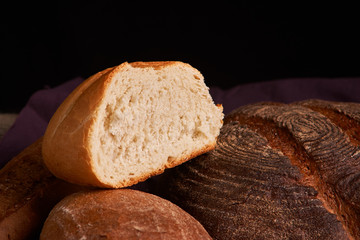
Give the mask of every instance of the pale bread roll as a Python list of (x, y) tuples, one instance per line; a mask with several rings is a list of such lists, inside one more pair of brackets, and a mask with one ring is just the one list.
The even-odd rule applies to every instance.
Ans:
[(49, 170), (57, 177), (76, 184), (116, 188), (129, 186), (162, 172), (167, 168), (173, 167), (214, 148), (216, 139), (219, 134), (223, 119), (222, 106), (216, 106), (211, 97), (200, 72), (189, 65), (181, 62), (136, 62), (134, 63), (124, 63), (116, 67), (107, 69), (94, 75), (86, 80), (68, 96), (53, 116), (44, 135), (43, 152), (44, 161)]
[(117, 189), (115, 190), (101, 190), (76, 193), (67, 197), (57, 204), (50, 213), (43, 227), (40, 239), (64, 240), (79, 239), (162, 239), (186, 240), (211, 239), (211, 238), (199, 222), (187, 213), (177, 206), (166, 200), (151, 194), (134, 190), (126, 189)]

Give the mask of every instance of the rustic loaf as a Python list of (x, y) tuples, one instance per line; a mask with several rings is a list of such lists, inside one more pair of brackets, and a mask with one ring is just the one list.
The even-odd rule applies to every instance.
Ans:
[(244, 106), (227, 115), (215, 149), (175, 169), (169, 174), (168, 193), (166, 197), (187, 211), (200, 221), (214, 239), (360, 239), (360, 103), (343, 103), (318, 100), (309, 100), (292, 104), (270, 103), (261, 103)]
[(43, 152), (44, 161), (49, 170), (56, 176), (70, 182), (85, 185), (116, 188), (129, 186), (162, 172), (167, 168), (173, 167), (214, 148), (222, 123), (222, 107), (214, 104), (200, 72), (189, 65), (181, 62), (137, 62), (133, 63), (124, 63), (116, 67), (107, 69), (89, 78), (70, 94), (53, 116), (44, 135)]
[(10, 161), (0, 171), (0, 239), (22, 240), (25, 239), (38, 239), (42, 225), (53, 206), (66, 195), (85, 189), (82, 187), (65, 182), (54, 177), (46, 168), (43, 163), (41, 154), (42, 138), (41, 138), (28, 147)]
[(185, 240), (212, 239), (201, 225), (201, 224), (180, 208), (166, 200), (151, 194), (135, 190), (125, 189), (114, 189), (112, 190), (103, 190), (89, 191), (76, 193), (65, 198), (54, 207), (47, 219), (42, 230), (40, 239), (64, 240), (77, 239), (163, 239)]

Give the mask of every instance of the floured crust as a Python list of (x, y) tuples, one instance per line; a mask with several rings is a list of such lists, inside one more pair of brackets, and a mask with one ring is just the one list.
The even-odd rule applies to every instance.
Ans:
[(156, 70), (173, 65), (181, 65), (187, 68), (192, 66), (185, 63), (172, 61), (165, 61), (163, 62), (135, 62), (130, 64), (126, 62), (118, 66), (104, 70), (92, 76), (75, 89), (61, 105), (53, 116), (44, 135), (44, 141), (42, 151), (45, 163), (49, 170), (56, 176), (69, 182), (83, 185), (87, 185), (103, 187), (126, 187), (163, 172), (167, 168), (176, 166), (190, 159), (214, 148), (216, 142), (212, 142), (193, 153), (188, 154), (177, 159), (173, 159), (160, 169), (143, 176), (135, 178), (130, 178), (128, 182), (117, 185), (102, 183), (96, 175), (96, 170), (92, 161), (91, 152), (90, 135), (93, 131), (94, 123), (97, 117), (97, 112), (102, 100), (105, 96), (106, 89), (110, 86), (113, 77), (120, 72), (125, 71), (130, 67), (141, 68), (146, 68), (151, 67)]
[(187, 213), (177, 206), (166, 200), (151, 194), (139, 191), (127, 189), (115, 189), (109, 190), (86, 191), (74, 194), (65, 198), (54, 207), (45, 223), (39, 239), (100, 239), (181, 239), (187, 240), (196, 239), (212, 239), (199, 222)]

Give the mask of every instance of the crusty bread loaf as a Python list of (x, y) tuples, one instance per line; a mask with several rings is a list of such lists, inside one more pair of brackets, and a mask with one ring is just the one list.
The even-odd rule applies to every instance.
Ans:
[(168, 198), (198, 219), (214, 239), (360, 239), (360, 104), (331, 102), (316, 100), (309, 100), (292, 104), (270, 103), (259, 103), (241, 107), (225, 117), (223, 126), (215, 149), (169, 172)]
[(114, 189), (112, 190), (101, 190), (76, 193), (65, 198), (55, 206), (49, 215), (43, 227), (40, 239), (62, 240), (81, 239), (122, 239), (126, 240), (135, 239), (161, 239), (188, 240), (211, 239), (211, 238), (201, 224), (180, 208), (166, 200), (151, 194), (135, 190), (125, 189)]
[(42, 225), (53, 206), (66, 195), (82, 190), (85, 188), (65, 182), (54, 177), (46, 168), (43, 164), (41, 155), (42, 137), (20, 153), (4, 166), (0, 171), (0, 239), (22, 240), (25, 239), (38, 239)]
[(200, 72), (189, 65), (181, 62), (137, 62), (133, 63), (124, 63), (116, 67), (107, 69), (92, 76), (71, 93), (55, 113), (50, 122), (44, 136), (43, 153), (45, 164), (54, 175), (70, 182), (85, 185), (91, 185), (103, 187), (126, 187), (160, 173), (165, 169), (178, 165), (198, 155), (214, 148), (222, 123), (222, 107), (214, 104)]

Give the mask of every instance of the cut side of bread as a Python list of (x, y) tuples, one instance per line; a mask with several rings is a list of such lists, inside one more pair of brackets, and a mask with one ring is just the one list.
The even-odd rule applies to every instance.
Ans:
[(68, 96), (53, 116), (44, 135), (43, 154), (45, 164), (55, 176), (77, 184), (105, 187), (126, 187), (160, 173), (166, 168), (173, 167), (196, 156), (213, 149), (222, 124), (223, 115), (221, 106), (216, 106), (211, 97), (200, 72), (189, 65), (181, 62), (137, 62), (133, 63), (124, 63), (116, 67), (107, 69), (94, 75), (85, 81)]

